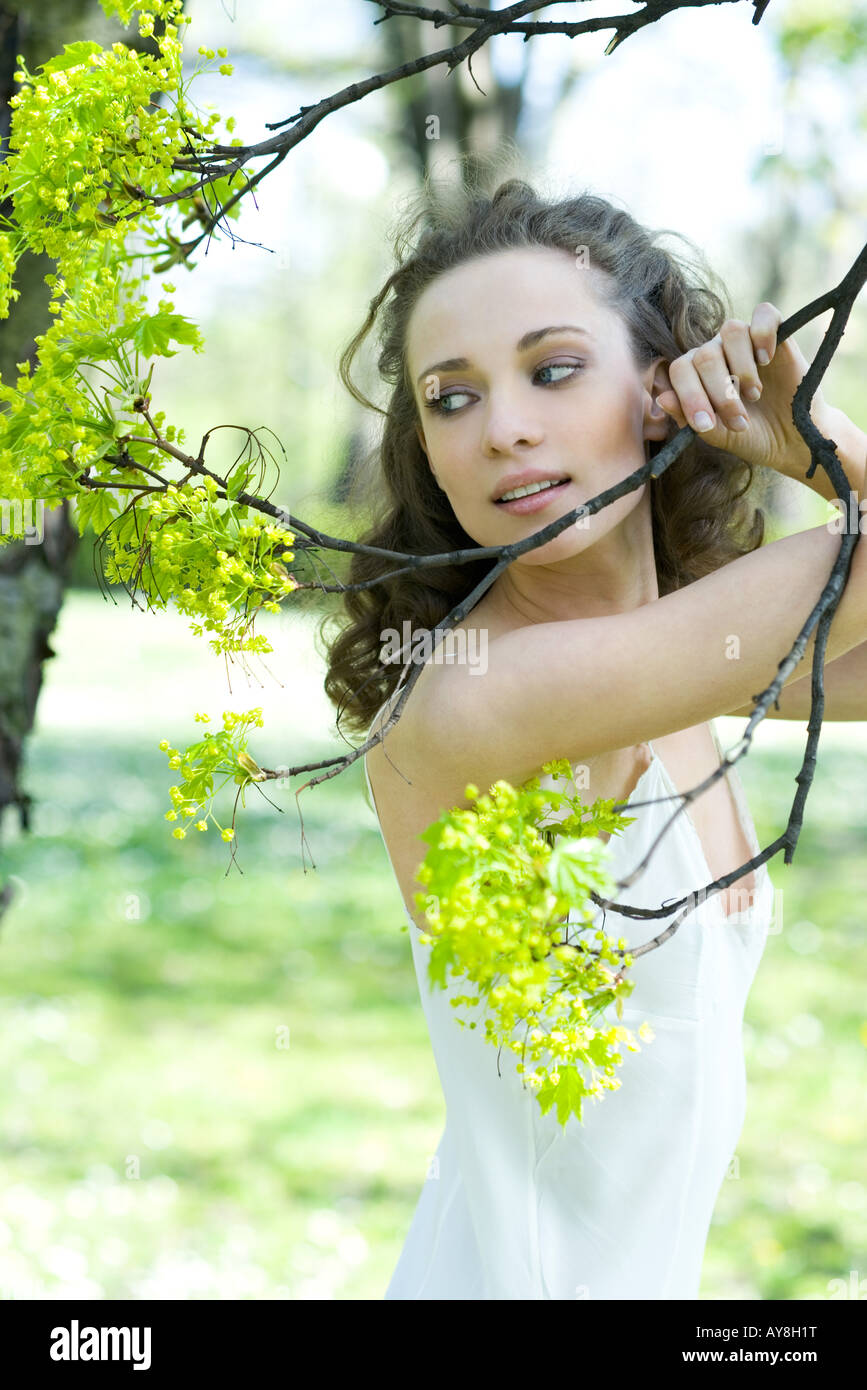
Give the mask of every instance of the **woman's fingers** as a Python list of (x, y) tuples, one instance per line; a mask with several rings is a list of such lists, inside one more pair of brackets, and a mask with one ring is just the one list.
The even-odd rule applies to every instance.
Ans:
[(741, 399), (756, 401), (761, 397), (762, 385), (758, 370), (750, 326), (739, 320), (727, 320), (720, 329), (720, 336), (729, 366), (729, 379), (726, 389), (726, 398), (730, 404), (729, 417), (742, 414)]
[(677, 394), (688, 423), (699, 433), (709, 432), (717, 426), (716, 409), (720, 410), (721, 424), (735, 429), (734, 419), (741, 414), (738, 392), (732, 390), (729, 370), (719, 334), (715, 338), (688, 352), (669, 365), (669, 378)]
[[(742, 401), (756, 401), (761, 398), (762, 386), (757, 359), (760, 353), (772, 359), (776, 345), (776, 331), (783, 317), (774, 306), (766, 302), (756, 306), (750, 326), (741, 320), (727, 319), (715, 337), (697, 348), (690, 350), (668, 366), (669, 378), (686, 421), (699, 433), (708, 433), (719, 424), (726, 429), (740, 432), (750, 425)], [(660, 397), (659, 401), (672, 415), (676, 412)]]
[[(670, 362), (658, 378), (657, 402), (676, 422), (678, 428), (688, 425), (713, 445), (747, 461), (794, 476), (792, 460), (809, 458), (810, 452), (792, 417), (793, 400), (810, 367), (792, 334), (781, 343), (777, 339), (782, 317), (777, 307), (765, 301), (756, 306), (749, 324), (733, 319), (726, 320), (713, 338)], [(838, 419), (816, 387), (810, 406), (811, 419), (826, 438)], [(742, 412), (747, 426), (742, 431), (734, 417)], [(750, 400), (750, 389), (760, 390), (756, 400)], [(658, 420), (658, 409), (650, 413)]]
[(753, 313), (750, 329), (750, 333), (757, 361), (761, 367), (769, 364), (775, 354), (777, 332), (783, 316), (777, 307), (766, 301), (757, 305)]

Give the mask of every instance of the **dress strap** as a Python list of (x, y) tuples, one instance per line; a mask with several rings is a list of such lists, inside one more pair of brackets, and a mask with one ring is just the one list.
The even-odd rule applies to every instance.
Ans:
[[(382, 713), (397, 696), (402, 686), (402, 681), (389, 695), (383, 703), (379, 706), (369, 724), (365, 741), (379, 720)], [(367, 766), (367, 752), (362, 757), (362, 762), (367, 788), (367, 804), (378, 818), (378, 812)]]
[[(742, 831), (752, 854), (759, 853), (760, 847), (755, 828), (749, 813), (746, 795), (738, 770), (734, 765), (726, 770), (725, 779), (729, 782)], [(711, 728), (720, 763), (722, 766), (724, 756), (715, 725), (712, 721)], [(767, 865), (763, 865), (762, 869), (766, 869)]]

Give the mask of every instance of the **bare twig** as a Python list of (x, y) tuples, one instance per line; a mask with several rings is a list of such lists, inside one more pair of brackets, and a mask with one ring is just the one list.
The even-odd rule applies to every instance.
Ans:
[[(213, 214), (212, 227), (264, 176), (331, 114), (367, 97), (370, 93), (445, 64), (450, 73), (496, 35), (516, 33), (527, 39), (551, 33), (572, 38), (606, 29), (615, 31), (604, 52), (609, 57), (628, 37), (669, 14), (683, 9), (737, 3), (741, 0), (648, 0), (639, 11), (571, 22), (549, 21), (524, 21), (523, 16), (550, 7), (551, 0), (522, 0), (502, 10), (492, 11), (459, 4), (449, 12), (387, 0), (371, 0), (386, 12), (375, 23), (406, 14), (435, 28), (448, 25), (472, 31), (452, 46), (422, 55), (392, 69), (351, 84), (313, 104), (301, 107), (295, 114), (266, 126), (278, 133), (252, 144), (228, 146), (217, 143), (173, 161), (175, 170), (198, 173), (198, 179), (176, 191), (148, 199), (156, 207), (191, 198), (205, 186), (238, 172), (253, 159), (280, 156)], [(754, 2), (756, 10), (752, 23), (757, 24), (767, 4)]]

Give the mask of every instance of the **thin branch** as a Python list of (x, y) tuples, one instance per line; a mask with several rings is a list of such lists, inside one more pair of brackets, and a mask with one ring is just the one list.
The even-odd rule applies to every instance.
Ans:
[[(741, 0), (648, 0), (640, 11), (570, 22), (524, 22), (522, 16), (550, 7), (551, 0), (522, 0), (502, 10), (491, 11), (458, 4), (452, 13), (397, 3), (393, 0), (371, 0), (387, 12), (373, 23), (381, 23), (392, 17), (407, 15), (438, 28), (444, 25), (471, 29), (471, 33), (450, 47), (422, 55), (392, 69), (351, 84), (316, 103), (302, 107), (295, 114), (266, 127), (279, 133), (251, 145), (227, 146), (216, 143), (188, 157), (178, 157), (172, 166), (178, 171), (197, 172), (201, 177), (180, 189), (148, 200), (155, 207), (191, 198), (206, 185), (240, 171), (251, 160), (278, 155), (281, 159), (305, 139), (327, 116), (365, 98), (369, 94), (443, 64), (451, 72), (495, 36), (512, 33), (523, 35), (525, 42), (533, 35), (556, 34), (572, 38), (610, 28), (616, 30), (604, 53), (609, 57), (628, 37), (669, 14), (683, 9), (737, 3)], [(757, 23), (765, 9), (765, 4), (756, 7), (753, 23)], [(225, 206), (234, 205), (249, 189), (244, 189)]]

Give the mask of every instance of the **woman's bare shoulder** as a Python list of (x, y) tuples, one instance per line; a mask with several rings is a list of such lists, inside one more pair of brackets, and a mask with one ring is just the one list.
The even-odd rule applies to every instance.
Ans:
[[(446, 755), (442, 735), (433, 733), (442, 726), (447, 684), (444, 672), (450, 668), (428, 662), (416, 679), (394, 725), (365, 753), (367, 768), (380, 816), (405, 816), (414, 821), (427, 814), (426, 825), (444, 809), (464, 802), (463, 792), (469, 777), (458, 770)], [(396, 689), (379, 710), (369, 728), (369, 736), (382, 732), (398, 703), (398, 693)]]

